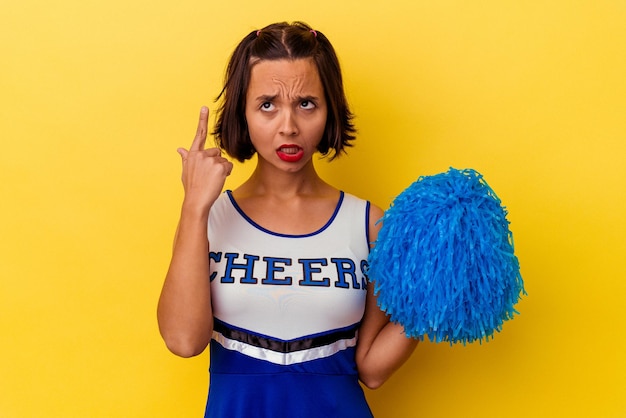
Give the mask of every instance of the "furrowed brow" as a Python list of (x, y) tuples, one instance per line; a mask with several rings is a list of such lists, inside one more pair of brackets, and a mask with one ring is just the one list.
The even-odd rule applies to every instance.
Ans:
[(261, 95), (256, 97), (256, 101), (260, 103), (269, 102), (271, 102), (275, 100), (278, 95), (274, 94), (276, 95)]
[(309, 95), (303, 95), (305, 96), (300, 96), (296, 97), (296, 101), (300, 102), (304, 101), (308, 101), (315, 102), (315, 103), (319, 102), (319, 98), (315, 96)]

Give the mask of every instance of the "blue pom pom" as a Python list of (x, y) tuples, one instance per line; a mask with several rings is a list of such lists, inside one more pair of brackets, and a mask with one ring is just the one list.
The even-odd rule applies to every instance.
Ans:
[(507, 213), (500, 200), (478, 172), (471, 169), (459, 170), (450, 168), (448, 172), (430, 176), (422, 176), (396, 198), (381, 220), (383, 224), (368, 259), (368, 277), (374, 281), (379, 307), (389, 315), (391, 320), (404, 326), (406, 335), (413, 338), (422, 338), (426, 335), (434, 342), (466, 343), (491, 339), (495, 331), (500, 331), (503, 323), (518, 313), (513, 307), (525, 292), (517, 258), (514, 254), (513, 238), (508, 226)]

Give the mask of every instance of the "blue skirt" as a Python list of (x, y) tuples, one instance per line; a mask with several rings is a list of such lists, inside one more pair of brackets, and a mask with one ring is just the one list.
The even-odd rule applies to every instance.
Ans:
[(354, 359), (355, 349), (351, 347), (341, 351), (328, 358), (322, 358), (292, 365), (279, 365), (246, 356), (236, 351), (226, 349), (212, 340), (211, 345), (211, 362), (209, 391), (205, 414), (205, 418), (373, 418), (359, 382)]

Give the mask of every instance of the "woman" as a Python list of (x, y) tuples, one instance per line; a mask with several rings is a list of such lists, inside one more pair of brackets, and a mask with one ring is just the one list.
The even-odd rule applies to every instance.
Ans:
[(390, 322), (377, 306), (372, 286), (363, 274), (370, 245), (375, 240), (383, 210), (324, 182), (316, 172), (312, 158), (317, 152), (335, 158), (354, 140), (354, 129), (345, 97), (339, 64), (332, 46), (322, 33), (301, 22), (273, 24), (247, 35), (236, 48), (228, 65), (223, 95), (214, 133), (221, 149), (241, 162), (257, 154), (257, 165), (251, 176), (236, 189), (222, 193), (223, 185), (233, 166), (216, 148), (205, 149), (208, 109), (202, 108), (196, 136), (189, 150), (181, 149), (185, 194), (172, 257), (158, 306), (159, 328), (170, 351), (186, 358), (200, 353), (211, 343), (210, 387), (205, 417), (371, 417), (359, 380), (369, 388), (377, 388), (410, 356), (418, 341), (405, 338), (402, 326)]

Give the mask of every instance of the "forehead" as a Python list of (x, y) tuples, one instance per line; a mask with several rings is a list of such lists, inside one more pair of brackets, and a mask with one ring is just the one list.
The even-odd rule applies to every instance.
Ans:
[(312, 58), (291, 60), (284, 59), (276, 60), (262, 60), (254, 64), (251, 69), (250, 80), (248, 88), (248, 94), (263, 93), (269, 93), (294, 92), (312, 94), (319, 94), (323, 93), (323, 88), (317, 67)]

